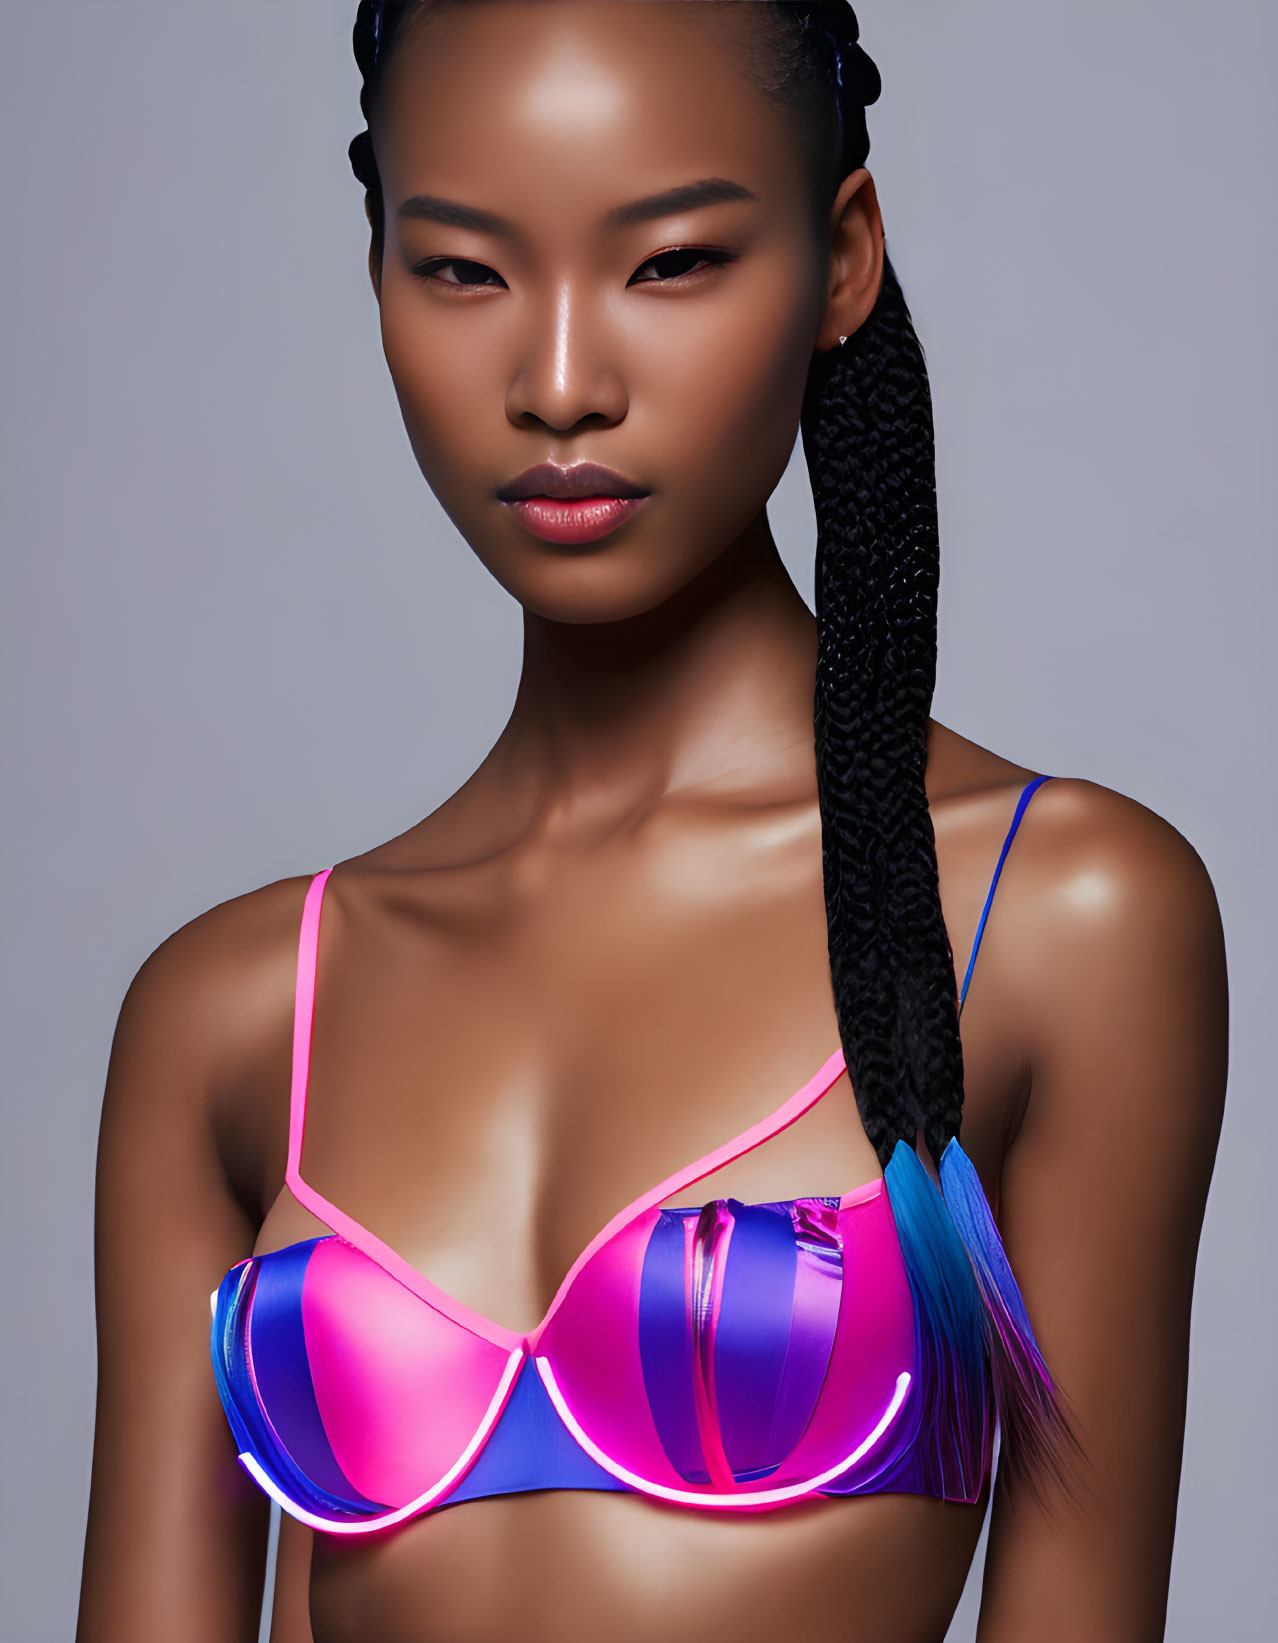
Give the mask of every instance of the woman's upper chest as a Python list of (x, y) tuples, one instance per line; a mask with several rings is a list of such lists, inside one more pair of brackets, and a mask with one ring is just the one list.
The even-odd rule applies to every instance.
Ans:
[[(577, 853), (513, 852), (488, 862), (424, 871), (382, 871), (375, 856), (338, 867), (321, 901), (301, 1168), (308, 1184), (464, 1304), (514, 1330), (533, 1326), (581, 1250), (620, 1209), (671, 1174), (774, 1113), (839, 1047), (829, 970), (819, 855), (810, 814), (733, 828), (670, 827), (616, 837)], [(728, 1196), (754, 1202), (845, 1193), (879, 1173), (845, 1074), (801, 1117), (670, 1200), (684, 1204)], [(1014, 1094), (1008, 1048), (990, 1033), (969, 1058), (967, 1141), (996, 1162), (1003, 1117)], [(289, 1191), (280, 1191), (258, 1236), (259, 1252), (321, 1231)], [(962, 884), (950, 899), (965, 910), (970, 897)]]

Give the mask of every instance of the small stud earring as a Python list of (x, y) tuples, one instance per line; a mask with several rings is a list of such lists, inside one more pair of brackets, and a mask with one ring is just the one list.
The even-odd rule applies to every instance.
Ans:
[(839, 344), (841, 345), (845, 344), (848, 339), (847, 336), (840, 335), (838, 339)]

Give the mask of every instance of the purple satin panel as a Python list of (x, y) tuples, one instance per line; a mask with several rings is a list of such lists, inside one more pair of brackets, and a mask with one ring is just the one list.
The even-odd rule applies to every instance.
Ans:
[(765, 1478), (784, 1456), (771, 1445), (774, 1406), (790, 1348), (795, 1307), (796, 1239), (788, 1204), (732, 1204), (735, 1226), (723, 1287), (715, 1363), (718, 1408), (723, 1449), (736, 1482)]
[(689, 1244), (687, 1291), (691, 1306), (694, 1346), (694, 1376), (693, 1391), (702, 1453), (706, 1460), (710, 1483), (718, 1488), (729, 1487), (734, 1482), (721, 1437), (715, 1367), (717, 1338), (723, 1288), (735, 1226), (734, 1200), (713, 1200), (702, 1208)]
[(382, 1503), (358, 1491), (335, 1457), (317, 1404), (304, 1332), (303, 1289), (309, 1267), (324, 1239), (311, 1239), (253, 1259), (255, 1285), (246, 1324), (246, 1349), (261, 1406), (291, 1462), (325, 1493), (371, 1511), (379, 1510)]
[(687, 1482), (722, 1486), (765, 1479), (775, 1472), (806, 1431), (825, 1380), (838, 1321), (844, 1260), (837, 1198), (749, 1205), (729, 1199), (712, 1201), (699, 1211), (662, 1211), (646, 1247), (640, 1297), (640, 1343), (650, 1407), (668, 1457)]
[(709, 1478), (702, 1450), (694, 1396), (694, 1338), (686, 1284), (688, 1215), (677, 1211), (660, 1211), (645, 1248), (640, 1283), (638, 1318), (639, 1348), (648, 1403), (666, 1455), (684, 1481), (705, 1484)]
[(788, 1206), (796, 1243), (796, 1265), (792, 1323), (785, 1366), (775, 1397), (775, 1409), (768, 1444), (773, 1466), (780, 1463), (798, 1444), (810, 1421), (827, 1374), (836, 1331), (843, 1288), (843, 1252), (837, 1200), (801, 1199)]

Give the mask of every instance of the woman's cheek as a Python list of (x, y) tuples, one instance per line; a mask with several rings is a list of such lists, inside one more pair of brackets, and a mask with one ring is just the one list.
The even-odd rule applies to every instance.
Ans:
[(668, 337), (652, 338), (643, 367), (646, 395), (659, 404), (670, 452), (699, 452), (700, 458), (746, 465), (774, 454), (778, 443), (785, 446), (782, 467), (789, 456), (805, 386), (808, 360), (805, 344), (815, 325), (803, 305), (784, 299), (801, 273), (788, 263), (764, 269), (756, 279), (741, 280), (710, 326), (703, 319), (693, 326), (695, 303), (688, 304), (688, 325), (671, 325)]
[(386, 357), (408, 437), (422, 473), (451, 514), (455, 497), (444, 492), (465, 494), (467, 455), (492, 447), (491, 427), (486, 438), (482, 408), (477, 402), (475, 370), (464, 370), (464, 360), (451, 361), (449, 347), (431, 347), (428, 339), (417, 336), (407, 340), (395, 327), (384, 324), (383, 332)]
[(671, 398), (658, 417), (667, 464), (666, 479), (694, 504), (698, 527), (713, 520), (717, 528), (741, 529), (763, 507), (790, 460), (804, 390), (805, 374), (793, 371), (793, 351), (766, 338), (755, 338), (753, 346), (703, 364), (699, 373), (687, 377), (683, 392)]

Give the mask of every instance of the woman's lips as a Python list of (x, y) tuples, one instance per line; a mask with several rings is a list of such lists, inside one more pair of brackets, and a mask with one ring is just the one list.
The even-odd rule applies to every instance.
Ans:
[(530, 533), (548, 542), (566, 544), (586, 543), (607, 535), (627, 519), (648, 500), (647, 496), (628, 498), (597, 496), (570, 500), (541, 496), (536, 496), (504, 503)]

